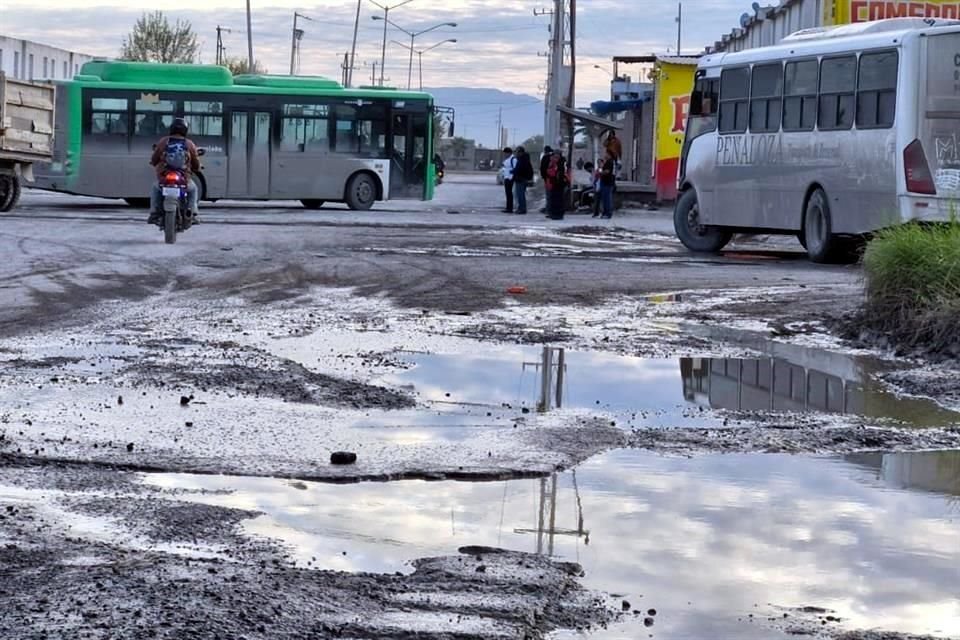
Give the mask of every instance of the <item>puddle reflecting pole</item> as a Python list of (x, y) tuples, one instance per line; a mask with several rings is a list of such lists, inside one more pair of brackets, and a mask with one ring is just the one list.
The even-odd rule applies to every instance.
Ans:
[(563, 404), (563, 390), (565, 367), (565, 349), (563, 348), (558, 349), (557, 372), (556, 399), (556, 408), (562, 408)]
[(556, 530), (556, 506), (557, 484), (557, 475), (555, 472), (551, 477), (552, 483), (550, 497), (550, 519), (548, 536), (548, 556), (551, 557), (554, 555), (554, 542)]
[(546, 490), (546, 478), (540, 478), (540, 495), (538, 521), (537, 536), (537, 554), (542, 556), (543, 550), (543, 543), (544, 523), (545, 515), (544, 511)]
[(541, 388), (540, 401), (538, 407), (538, 412), (544, 413), (550, 410), (550, 404), (552, 373), (552, 349), (547, 346), (543, 347), (541, 370)]

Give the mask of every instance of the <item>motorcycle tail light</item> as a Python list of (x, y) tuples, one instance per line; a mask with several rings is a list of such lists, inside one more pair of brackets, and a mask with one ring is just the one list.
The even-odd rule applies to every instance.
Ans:
[(180, 175), (175, 172), (167, 172), (164, 177), (166, 184), (178, 184), (180, 181)]

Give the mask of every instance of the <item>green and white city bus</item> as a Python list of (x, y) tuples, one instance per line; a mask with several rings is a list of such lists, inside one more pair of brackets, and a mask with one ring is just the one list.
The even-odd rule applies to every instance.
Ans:
[(152, 147), (178, 116), (188, 120), (191, 140), (206, 151), (198, 180), (202, 199), (300, 200), (306, 208), (319, 208), (325, 202), (343, 202), (356, 211), (369, 209), (375, 201), (401, 198), (431, 200), (435, 184), (433, 141), (433, 100), (428, 94), (377, 88), (347, 89), (326, 78), (255, 75), (232, 76), (226, 68), (209, 65), (177, 65), (98, 61), (85, 64), (75, 79), (57, 84), (54, 161), (38, 172), (38, 188), (80, 195), (126, 199), (130, 204), (146, 203), (155, 174), (149, 163)]

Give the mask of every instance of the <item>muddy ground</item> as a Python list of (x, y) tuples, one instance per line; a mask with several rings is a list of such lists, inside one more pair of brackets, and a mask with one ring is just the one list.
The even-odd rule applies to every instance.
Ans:
[[(2, 573), (0, 633), (4, 637), (247, 637), (461, 638), (542, 637), (557, 629), (603, 628), (623, 616), (649, 617), (606, 594), (585, 589), (576, 566), (528, 554), (471, 549), (458, 556), (419, 559), (406, 575), (344, 573), (295, 565), (282, 547), (239, 531), (252, 512), (183, 504), (130, 483), (138, 472), (182, 472), (345, 482), (410, 479), (487, 480), (545, 475), (614, 449), (638, 448), (670, 455), (741, 453), (833, 454), (960, 449), (960, 429), (949, 410), (960, 407), (955, 364), (905, 360), (842, 339), (834, 329), (860, 302), (858, 269), (807, 264), (795, 243), (745, 237), (724, 256), (691, 256), (670, 235), (669, 215), (636, 211), (602, 227), (576, 218), (557, 226), (493, 213), (488, 186), (466, 180), (430, 205), (386, 205), (369, 214), (230, 204), (205, 210), (203, 223), (169, 247), (128, 208), (38, 193), (26, 196), (19, 214), (1, 219), (0, 247), (8, 257), (0, 270), (0, 476), (11, 489), (0, 495)], [(891, 393), (931, 398), (948, 417), (920, 430), (896, 413), (871, 415), (672, 409), (627, 418), (602, 406), (539, 412), (532, 404), (465, 400), (456, 385), (434, 389), (398, 382), (416, 354), (476, 354), (500, 345), (558, 346), (575, 351), (641, 358), (710, 357), (799, 357), (797, 353), (840, 352), (861, 377)], [(810, 611), (778, 630), (789, 634), (860, 633), (857, 629), (821, 629), (823, 620)], [(89, 499), (38, 503), (36, 493), (60, 488), (89, 491)], [(106, 535), (82, 526), (86, 518), (108, 518), (117, 529)], [(356, 465), (333, 465), (329, 454), (340, 449), (358, 453)]]

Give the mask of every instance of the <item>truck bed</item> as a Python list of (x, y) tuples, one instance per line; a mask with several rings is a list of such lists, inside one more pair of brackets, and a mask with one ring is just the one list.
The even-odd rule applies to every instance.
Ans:
[(52, 156), (52, 146), (54, 126), (54, 106), (55, 86), (49, 83), (30, 82), (11, 78), (0, 71), (0, 161), (30, 162), (49, 161)]

